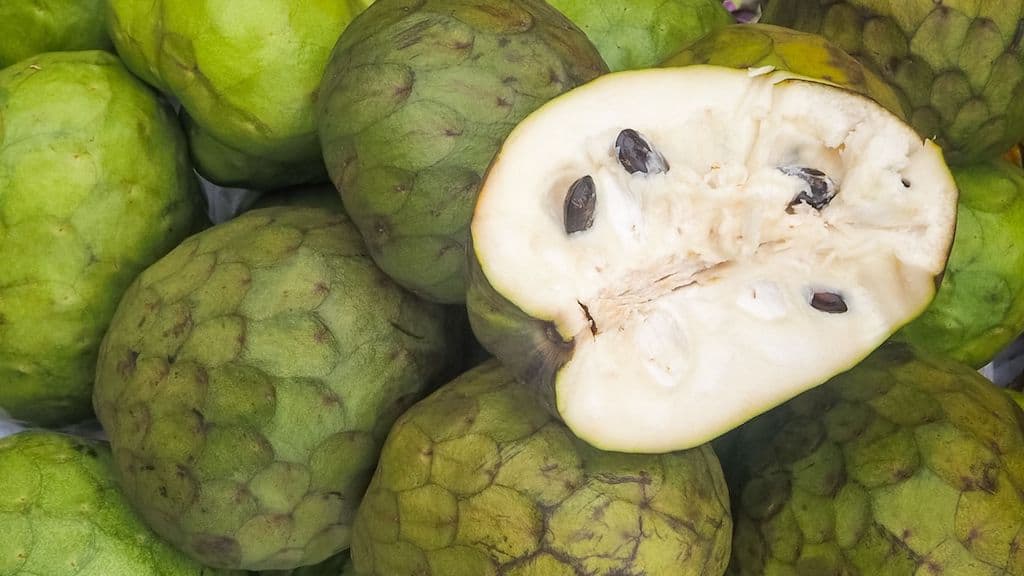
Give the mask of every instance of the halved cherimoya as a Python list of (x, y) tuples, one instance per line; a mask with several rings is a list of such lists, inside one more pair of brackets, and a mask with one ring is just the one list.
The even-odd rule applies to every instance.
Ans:
[(957, 190), (939, 147), (868, 98), (827, 83), (773, 71), (691, 66), (608, 74), (559, 97), (529, 116), (513, 131), (494, 160), (480, 192), (471, 226), (469, 308), (472, 326), (480, 342), (531, 386), (578, 436), (601, 449), (629, 452), (666, 452), (699, 445), (855, 365), (929, 304), (948, 257), (955, 227)]

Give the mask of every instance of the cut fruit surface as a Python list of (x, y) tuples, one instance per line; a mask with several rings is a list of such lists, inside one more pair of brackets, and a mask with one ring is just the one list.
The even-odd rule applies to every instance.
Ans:
[(855, 364), (928, 306), (947, 259), (955, 225), (957, 190), (939, 148), (870, 99), (821, 82), (764, 69), (743, 71), (709, 65), (609, 74), (554, 100), (527, 118), (508, 138), (484, 181), (472, 224), (471, 275), (468, 303), (473, 328), (482, 344), (536, 388), (576, 434), (602, 449), (635, 452), (662, 452), (697, 446)]

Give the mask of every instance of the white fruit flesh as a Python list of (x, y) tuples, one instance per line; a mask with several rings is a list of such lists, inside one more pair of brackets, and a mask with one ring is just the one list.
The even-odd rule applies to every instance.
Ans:
[[(525, 120), (506, 141), (482, 188), (472, 225), (475, 257), (493, 288), (532, 317), (553, 321), (560, 334), (575, 345), (571, 358), (554, 377), (557, 409), (574, 433), (602, 449), (660, 453), (699, 445), (852, 366), (923, 310), (935, 294), (935, 277), (943, 271), (954, 231), (957, 190), (939, 149), (871, 100), (827, 85), (774, 73), (696, 66), (609, 74), (550, 103)], [(614, 143), (623, 129), (635, 129), (669, 164), (662, 174), (629, 173), (617, 159)], [(567, 235), (562, 207), (571, 184), (587, 174), (595, 180), (596, 208), (591, 228)], [(804, 203), (787, 210), (805, 182), (778, 169), (789, 165), (823, 170), (837, 185), (838, 194), (819, 211)], [(822, 311), (810, 304), (814, 293), (838, 294), (847, 308), (844, 313)]]

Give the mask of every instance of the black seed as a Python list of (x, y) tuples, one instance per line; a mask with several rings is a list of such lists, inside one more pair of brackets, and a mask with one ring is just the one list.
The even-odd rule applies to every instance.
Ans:
[(624, 129), (618, 136), (615, 143), (615, 147), (620, 164), (631, 174), (639, 172), (646, 174), (667, 172), (669, 167), (663, 156), (652, 149), (648, 142), (633, 129)]
[(848, 308), (842, 296), (836, 293), (824, 292), (818, 292), (813, 294), (810, 305), (817, 310), (831, 314), (848, 312)]
[(564, 203), (564, 226), (567, 234), (588, 230), (592, 226), (594, 221), (597, 197), (594, 179), (588, 175), (574, 182), (570, 187)]
[(902, 185), (906, 188), (910, 188), (911, 186), (911, 184), (906, 178), (902, 179), (901, 180)]
[[(782, 173), (799, 178), (804, 181), (804, 187), (793, 199), (789, 204), (789, 208), (798, 204), (804, 203), (819, 211), (829, 204), (838, 192), (835, 182), (825, 173), (817, 169), (797, 166), (783, 166), (778, 168)], [(792, 211), (787, 209), (788, 213)]]

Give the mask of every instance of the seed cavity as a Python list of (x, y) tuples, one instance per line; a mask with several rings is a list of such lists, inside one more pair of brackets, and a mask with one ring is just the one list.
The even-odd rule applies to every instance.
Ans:
[(592, 177), (588, 175), (577, 180), (571, 185), (565, 198), (564, 211), (564, 222), (566, 234), (572, 234), (587, 230), (593, 226), (597, 199), (595, 183)]
[(787, 213), (793, 213), (792, 208), (796, 205), (804, 203), (819, 211), (829, 204), (838, 192), (838, 188), (833, 180), (825, 173), (815, 168), (796, 166), (782, 166), (778, 168), (784, 174), (798, 178), (803, 181), (804, 186), (787, 207)]
[(848, 308), (842, 296), (838, 294), (829, 292), (817, 292), (812, 295), (810, 304), (813, 308), (822, 312), (833, 314), (839, 314), (848, 312)]
[(620, 163), (626, 171), (632, 174), (639, 172), (646, 174), (655, 174), (668, 172), (669, 167), (664, 157), (652, 148), (646, 140), (636, 131), (632, 129), (625, 129), (620, 132), (615, 143), (615, 149)]

